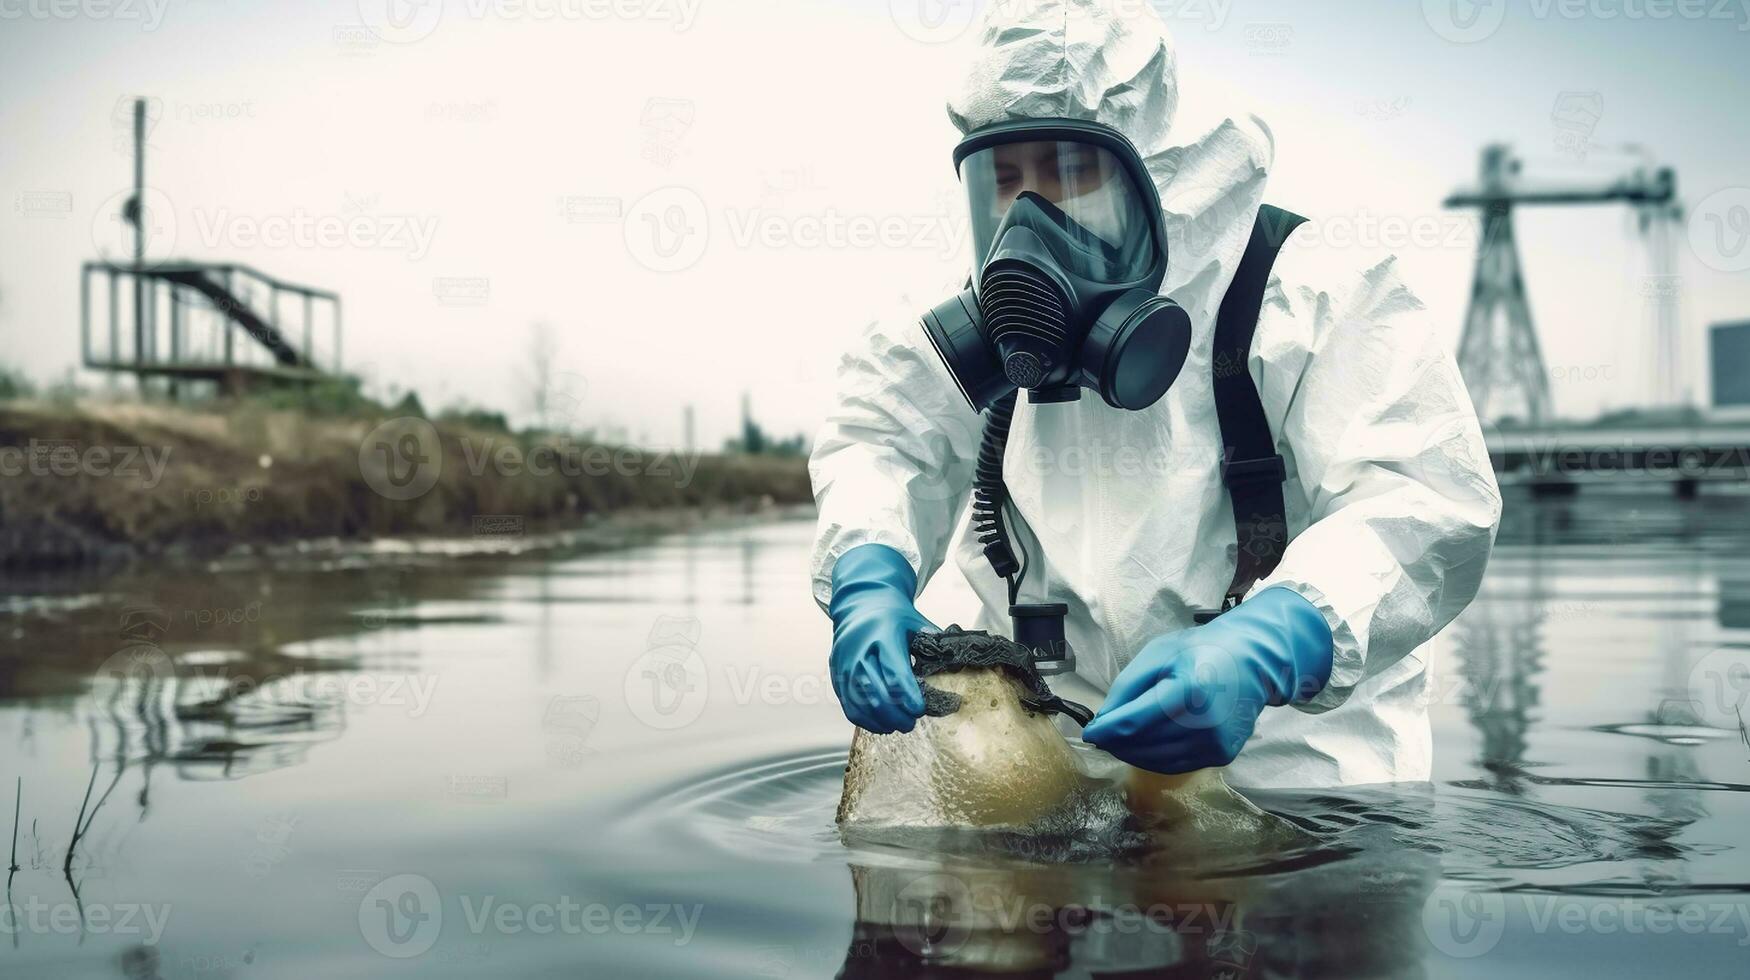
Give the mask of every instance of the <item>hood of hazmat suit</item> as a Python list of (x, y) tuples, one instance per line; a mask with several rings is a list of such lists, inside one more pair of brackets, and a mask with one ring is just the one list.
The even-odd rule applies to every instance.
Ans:
[[(1277, 259), (1249, 358), (1212, 363), (1213, 324), (1263, 199), (1274, 151), (1269, 130), (1253, 116), (1232, 117), (1198, 134), (1177, 134), (1175, 56), (1164, 26), (1147, 5), (1124, 0), (993, 4), (964, 84), (948, 103), (950, 116), (963, 133), (1008, 120), (1064, 117), (1097, 121), (1126, 134), (1141, 154), (1162, 200), (1170, 261), (1161, 290), (1188, 311), (1194, 330), (1189, 359), (1167, 394), (1143, 412), (1115, 409), (1092, 397), (1062, 404), (1018, 403), (1005, 457), (1015, 536), (1033, 560), (1020, 601), (1068, 604), (1067, 635), (1078, 657), (1077, 675), (1050, 679), (1057, 693), (1092, 704), (1149, 639), (1192, 626), (1193, 610), (1217, 606), (1234, 572), (1235, 525), (1221, 473), (1222, 443), (1212, 393), (1212, 371), (1250, 371), (1289, 475), (1284, 485), (1290, 543), (1277, 569), (1254, 587), (1292, 587), (1325, 614), (1336, 644), (1330, 682), (1310, 703), (1267, 709), (1226, 777), (1240, 787), (1309, 787), (1429, 779), (1432, 743), (1426, 713), (1426, 645), (1476, 594), (1492, 544), (1501, 502), (1475, 413), (1452, 358), (1390, 260), (1340, 271), (1344, 249), (1316, 247), (1316, 222), (1298, 228)], [(976, 626), (1007, 633), (1008, 594), (976, 543), (962, 528), (982, 424), (931, 346), (913, 310), (873, 323), (840, 361), (837, 403), (817, 437), (810, 465), (820, 518), (811, 568), (814, 596), (825, 607), (836, 557), (862, 543), (888, 544), (915, 565), (920, 590), (952, 551), (983, 606)]]

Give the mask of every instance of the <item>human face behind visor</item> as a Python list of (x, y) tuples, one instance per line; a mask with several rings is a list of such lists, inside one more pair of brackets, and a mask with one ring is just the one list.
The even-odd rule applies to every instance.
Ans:
[(1144, 197), (1134, 186), (1129, 172), (1108, 149), (1073, 141), (1036, 140), (998, 144), (970, 154), (960, 165), (961, 180), (967, 192), (976, 260), (981, 266), (988, 258), (999, 231), (1014, 204), (1025, 197), (1033, 206), (1025, 220), (1047, 220), (1057, 225), (1065, 234), (1043, 236), (1052, 248), (1053, 258), (1066, 270), (1096, 282), (1126, 282), (1143, 276), (1155, 262), (1156, 254)]

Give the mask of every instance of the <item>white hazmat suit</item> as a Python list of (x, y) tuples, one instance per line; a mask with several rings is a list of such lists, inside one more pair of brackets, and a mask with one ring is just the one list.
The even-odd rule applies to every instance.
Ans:
[[(1111, 408), (1090, 392), (1074, 403), (1034, 405), (1020, 398), (1004, 461), (1017, 538), (1034, 559), (1020, 601), (1067, 603), (1066, 633), (1079, 659), (1077, 678), (1052, 678), (1054, 690), (1095, 700), (1150, 638), (1191, 627), (1193, 610), (1217, 606), (1234, 573), (1235, 523), (1221, 475), (1222, 449), (1211, 379), (1211, 341), (1216, 314), (1262, 203), (1273, 151), (1268, 131), (1256, 118), (1231, 119), (1182, 144), (1168, 138), (1177, 100), (1174, 54), (1159, 19), (1144, 5), (1074, 0), (994, 7), (965, 83), (948, 108), (961, 132), (1012, 119), (1064, 117), (1094, 120), (1126, 134), (1142, 155), (1162, 199), (1170, 260), (1162, 291), (1188, 311), (1194, 330), (1189, 360), (1166, 396), (1143, 412)], [(1306, 703), (1266, 710), (1227, 775), (1238, 786), (1308, 787), (1429, 779), (1432, 762), (1423, 646), (1476, 595), (1498, 521), (1501, 501), (1475, 414), (1452, 357), (1435, 339), (1423, 306), (1401, 283), (1390, 260), (1339, 278), (1304, 279), (1314, 256), (1291, 237), (1275, 263), (1248, 363), (1288, 473), (1284, 488), (1291, 541), (1277, 569), (1253, 588), (1291, 587), (1323, 612), (1335, 640), (1328, 686)], [(826, 607), (834, 562), (851, 547), (877, 542), (898, 550), (917, 570), (920, 591), (944, 559), (967, 503), (981, 425), (922, 332), (918, 311), (873, 324), (840, 364), (838, 401), (817, 438), (810, 465), (820, 518), (811, 571), (815, 598)], [(1008, 633), (1008, 593), (969, 534), (961, 533), (957, 562), (984, 604), (977, 626)]]

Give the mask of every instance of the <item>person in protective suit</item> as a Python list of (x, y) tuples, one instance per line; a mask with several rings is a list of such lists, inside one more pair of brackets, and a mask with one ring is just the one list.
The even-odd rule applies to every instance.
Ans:
[[(906, 652), (911, 634), (932, 628), (913, 600), (943, 561), (970, 498), (975, 518), (956, 546), (958, 562), (984, 606), (977, 626), (1001, 631), (1015, 603), (1061, 604), (1076, 672), (1051, 680), (1068, 695), (1105, 702), (1082, 737), (1133, 765), (1166, 774), (1225, 764), (1235, 785), (1308, 787), (1429, 779), (1432, 759), (1422, 647), (1476, 596), (1500, 515), (1500, 498), (1477, 420), (1453, 359), (1390, 260), (1340, 276), (1317, 275), (1318, 250), (1296, 246), (1296, 218), (1263, 202), (1274, 149), (1267, 128), (1253, 117), (1229, 118), (1204, 134), (1174, 142), (1175, 58), (1163, 25), (1145, 5), (1070, 0), (995, 7), (950, 115), (965, 138), (954, 154), (971, 211), (975, 265), (966, 290), (930, 312), (874, 323), (840, 362), (838, 398), (816, 441), (809, 465), (820, 516), (811, 569), (813, 594), (834, 621), (830, 674), (848, 719), (874, 733), (910, 731), (925, 707)], [(998, 568), (978, 502), (997, 508), (1025, 569)], [(1001, 488), (988, 479), (993, 414), (1008, 426), (994, 446)], [(1238, 445), (1263, 437), (1259, 458), (1240, 458)]]

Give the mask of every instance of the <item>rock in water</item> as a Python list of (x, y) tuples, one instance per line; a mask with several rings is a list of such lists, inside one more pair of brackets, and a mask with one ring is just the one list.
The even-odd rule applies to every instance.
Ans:
[(968, 668), (929, 677), (930, 685), (961, 697), (960, 709), (942, 717), (922, 717), (912, 732), (876, 736), (859, 729), (854, 736), (837, 818), (840, 824), (868, 826), (1025, 828), (1064, 804), (1083, 782), (1072, 751), (1047, 714), (1027, 710), (1021, 703), (1024, 688), (999, 668)]

